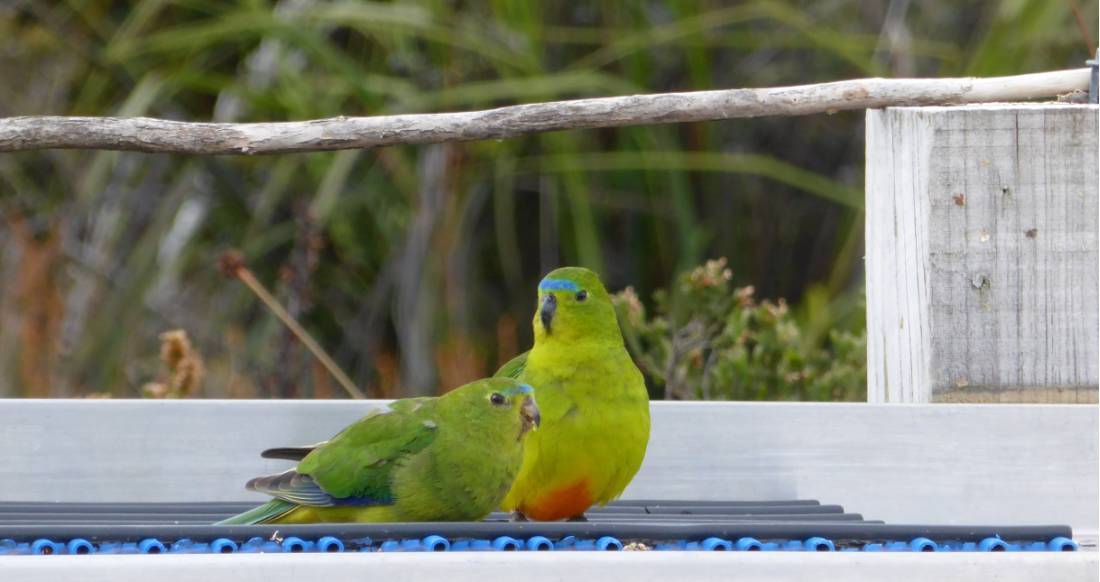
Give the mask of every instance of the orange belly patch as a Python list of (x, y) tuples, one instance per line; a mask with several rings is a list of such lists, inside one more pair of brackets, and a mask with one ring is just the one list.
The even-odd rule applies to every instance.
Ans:
[(541, 496), (533, 503), (524, 503), (520, 509), (527, 517), (537, 520), (546, 521), (564, 519), (581, 514), (591, 506), (594, 500), (588, 489), (588, 479), (581, 479), (571, 484), (549, 492)]

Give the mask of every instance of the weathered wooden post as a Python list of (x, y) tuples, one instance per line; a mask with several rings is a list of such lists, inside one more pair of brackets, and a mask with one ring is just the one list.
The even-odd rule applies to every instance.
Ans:
[(1059, 104), (994, 104), (952, 107), (900, 107), (866, 112), (866, 237), (868, 333), (868, 400), (872, 402), (1096, 402), (1098, 381), (1098, 263), (1098, 106)]

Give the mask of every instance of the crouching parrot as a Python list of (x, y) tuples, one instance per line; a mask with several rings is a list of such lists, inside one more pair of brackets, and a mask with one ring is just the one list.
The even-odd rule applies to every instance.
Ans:
[(489, 378), (464, 385), (442, 396), (400, 400), (359, 420), (328, 441), (308, 447), (269, 449), (263, 457), (301, 460), (296, 467), (283, 473), (251, 479), (245, 487), (273, 496), (275, 500), (218, 523), (229, 524), (341, 522), (440, 521), (480, 520), (499, 506), (522, 464), (524, 438), (541, 422), (531, 386), (509, 378)]
[(582, 519), (584, 511), (594, 504), (605, 504), (621, 494), (641, 466), (649, 438), (650, 425), (648, 396), (643, 377), (626, 350), (611, 299), (596, 274), (584, 268), (568, 267), (551, 271), (538, 285), (538, 303), (533, 321), (534, 348), (505, 364), (495, 375), (514, 378), (538, 387), (543, 426), (526, 440), (522, 467), (502, 507), (514, 511), (514, 519), (556, 520), (565, 518)]

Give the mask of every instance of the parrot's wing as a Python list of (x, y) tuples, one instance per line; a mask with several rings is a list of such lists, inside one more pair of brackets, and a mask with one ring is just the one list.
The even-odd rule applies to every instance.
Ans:
[[(262, 458), (300, 461), (315, 449), (325, 445), (329, 441), (323, 441), (312, 445), (293, 447), (279, 447), (264, 450), (261, 454)], [(414, 411), (431, 397), (420, 397), (395, 401), (386, 407), (370, 412), (364, 419), (380, 414), (384, 414), (396, 411)]]
[(434, 440), (437, 426), (431, 418), (431, 406), (423, 406), (433, 399), (425, 398), (418, 402), (398, 401), (397, 405), (368, 415), (309, 453), (296, 468), (281, 474), (255, 479), (248, 484), (249, 488), (301, 505), (327, 506), (340, 505), (384, 505), (393, 503), (394, 499), (391, 489), (391, 473), (408, 457), (421, 451)]
[(256, 478), (249, 481), (246, 486), (247, 489), (264, 493), (285, 501), (299, 505), (320, 506), (326, 507), (336, 505), (339, 500), (320, 488), (311, 477), (292, 469), (283, 473)]
[(498, 369), (493, 377), (509, 377), (517, 379), (522, 375), (526, 364), (526, 360), (529, 352), (525, 352), (510, 360)]
[(435, 400), (435, 397), (416, 397), (397, 400), (390, 402), (386, 407), (374, 412), (381, 414), (390, 412), (405, 413), (411, 413), (415, 412), (425, 405)]

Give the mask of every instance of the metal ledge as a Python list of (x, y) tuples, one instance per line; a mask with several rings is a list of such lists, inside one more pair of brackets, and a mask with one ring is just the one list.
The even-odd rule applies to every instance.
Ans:
[[(858, 508), (865, 518), (900, 523), (1035, 525), (1066, 522), (1079, 538), (1094, 538), (1097, 526), (1100, 471), (1096, 438), (1099, 408), (1085, 405), (948, 405), (654, 402), (652, 437), (644, 466), (624, 497), (657, 499), (744, 500), (815, 498)], [(300, 401), (0, 400), (0, 438), (4, 444), (5, 479), (0, 479), (0, 501), (262, 501), (242, 490), (243, 483), (252, 476), (283, 470), (288, 462), (260, 459), (261, 448), (321, 441), (381, 403), (377, 401)]]
[(480, 582), (521, 579), (527, 582), (571, 580), (630, 580), (635, 582), (675, 580), (764, 580), (771, 582), (836, 579), (854, 582), (889, 580), (897, 582), (996, 580), (1003, 582), (1046, 580), (1098, 580), (1098, 555), (1094, 553), (1020, 554), (962, 553), (910, 554), (817, 553), (718, 553), (691, 552), (555, 553), (319, 554), (56, 556), (23, 556), (0, 559), (6, 579), (35, 582), (71, 579), (92, 582), (144, 582), (151, 579), (167, 582), (201, 582), (231, 579), (240, 582), (297, 582), (307, 579), (335, 582), (373, 580), (446, 579), (450, 582)]

